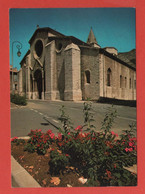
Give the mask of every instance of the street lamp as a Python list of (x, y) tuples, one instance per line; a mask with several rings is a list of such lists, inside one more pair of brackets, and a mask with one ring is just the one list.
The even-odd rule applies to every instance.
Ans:
[(13, 62), (13, 49), (15, 42), (16, 44), (16, 48), (18, 49), (17, 56), (20, 57), (21, 56), (21, 52), (20, 51), (22, 48), (22, 43), (18, 41), (13, 41), (12, 44), (12, 95), (14, 92), (14, 85), (15, 87), (14, 82), (14, 78), (13, 65), (14, 65)]

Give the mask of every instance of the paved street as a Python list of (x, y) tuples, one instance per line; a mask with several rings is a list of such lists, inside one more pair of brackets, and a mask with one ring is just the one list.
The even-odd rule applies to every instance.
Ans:
[[(18, 136), (25, 136), (29, 133), (31, 129), (42, 129), (44, 132), (51, 128), (55, 134), (59, 131), (54, 127), (60, 127), (61, 125), (58, 119), (60, 112), (59, 110), (63, 104), (66, 108), (66, 113), (69, 115), (73, 122), (74, 126), (75, 127), (79, 125), (82, 125), (83, 121), (83, 102), (53, 101), (29, 100), (27, 106), (25, 107), (12, 106), (11, 109), (11, 137)], [(113, 131), (120, 134), (123, 128), (124, 129), (128, 129), (130, 124), (134, 122), (136, 122), (136, 107), (118, 106), (113, 106), (117, 109), (117, 113), (118, 115), (112, 128)], [(103, 120), (107, 110), (107, 109), (112, 106), (108, 104), (94, 103), (93, 102), (92, 108), (93, 106), (93, 110), (95, 122), (95, 124), (98, 131), (101, 127), (101, 123)]]

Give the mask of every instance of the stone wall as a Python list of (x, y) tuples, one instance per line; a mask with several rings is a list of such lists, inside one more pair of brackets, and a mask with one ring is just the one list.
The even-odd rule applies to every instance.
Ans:
[[(81, 49), (81, 80), (82, 95), (83, 99), (87, 99), (88, 98), (92, 100), (96, 100), (98, 99), (100, 94), (99, 81), (99, 51), (98, 49), (82, 48)], [(88, 71), (90, 72), (90, 83), (87, 83), (86, 76), (85, 72)]]
[[(136, 90), (135, 86), (136, 76), (136, 72), (130, 68), (108, 57), (103, 55), (100, 55), (100, 96), (103, 97), (118, 99), (127, 100), (136, 100)], [(111, 71), (111, 82), (110, 86), (107, 86), (107, 70), (110, 69)], [(131, 78), (131, 82), (130, 80)]]
[(22, 93), (26, 94), (26, 65), (25, 62), (22, 66)]
[[(77, 45), (71, 42), (71, 39), (63, 37), (59, 38), (50, 33), (44, 32), (38, 32), (33, 40), (31, 40), (30, 51), (30, 55), (27, 55), (22, 63), (22, 73), (20, 73), (20, 80), (22, 80), (21, 89), (20, 89), (22, 93), (26, 93), (28, 98), (33, 98), (34, 99), (38, 98), (38, 94), (36, 82), (34, 75), (36, 70), (40, 70), (42, 74), (42, 99), (55, 100), (84, 100), (88, 99), (93, 100), (98, 100), (100, 97), (111, 98), (126, 100), (136, 100), (136, 72), (120, 63), (108, 57), (103, 54), (99, 54), (99, 50), (100, 49), (82, 45), (78, 47)], [(37, 52), (36, 46), (38, 42), (40, 42), (42, 50), (40, 48), (40, 56)], [(107, 71), (109, 68), (111, 72), (110, 77), (110, 85), (106, 82), (108, 82)], [(39, 52), (39, 45), (38, 50)]]
[(82, 100), (81, 82), (81, 73), (80, 68), (81, 70), (80, 63), (80, 50), (78, 46), (72, 43), (66, 47), (65, 50), (65, 87), (64, 96), (64, 100), (72, 100), (77, 101)]
[(21, 68), (18, 73), (18, 92), (21, 96), (22, 94), (22, 68)]

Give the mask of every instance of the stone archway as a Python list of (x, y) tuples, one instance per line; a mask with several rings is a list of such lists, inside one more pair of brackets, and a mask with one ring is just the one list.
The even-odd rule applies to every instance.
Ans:
[(35, 91), (39, 92), (38, 93), (38, 98), (41, 99), (42, 99), (42, 73), (40, 69), (37, 69), (34, 74), (35, 82), (36, 83), (35, 88), (36, 86)]

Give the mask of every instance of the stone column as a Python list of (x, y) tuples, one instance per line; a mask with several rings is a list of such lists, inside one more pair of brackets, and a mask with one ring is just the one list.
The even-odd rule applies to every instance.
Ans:
[(31, 97), (30, 86), (30, 69), (31, 57), (29, 54), (26, 59), (26, 94), (28, 99), (32, 98)]
[(19, 81), (18, 86), (18, 92), (21, 96), (22, 94), (22, 67), (19, 71), (18, 76), (19, 77), (18, 80)]
[(42, 68), (42, 94), (41, 95), (43, 101), (44, 99), (44, 72)]
[(36, 78), (32, 77), (33, 81), (33, 91), (32, 95), (33, 93), (32, 98), (35, 99), (35, 79)]
[(27, 94), (29, 100), (31, 97), (30, 84), (30, 68), (28, 66), (28, 77), (27, 75), (28, 81), (28, 96)]
[(51, 41), (53, 42), (47, 44), (45, 47), (45, 84), (46, 88), (44, 89), (46, 90), (45, 93), (45, 99), (51, 100), (55, 100), (57, 96), (58, 90), (57, 92), (56, 85), (57, 80), (56, 73), (56, 56), (55, 45), (55, 41)]
[(82, 100), (81, 82), (81, 75), (80, 58), (80, 50), (78, 46), (72, 43), (73, 44), (68, 45), (65, 50), (65, 87), (64, 96), (64, 100), (69, 100), (78, 101)]

